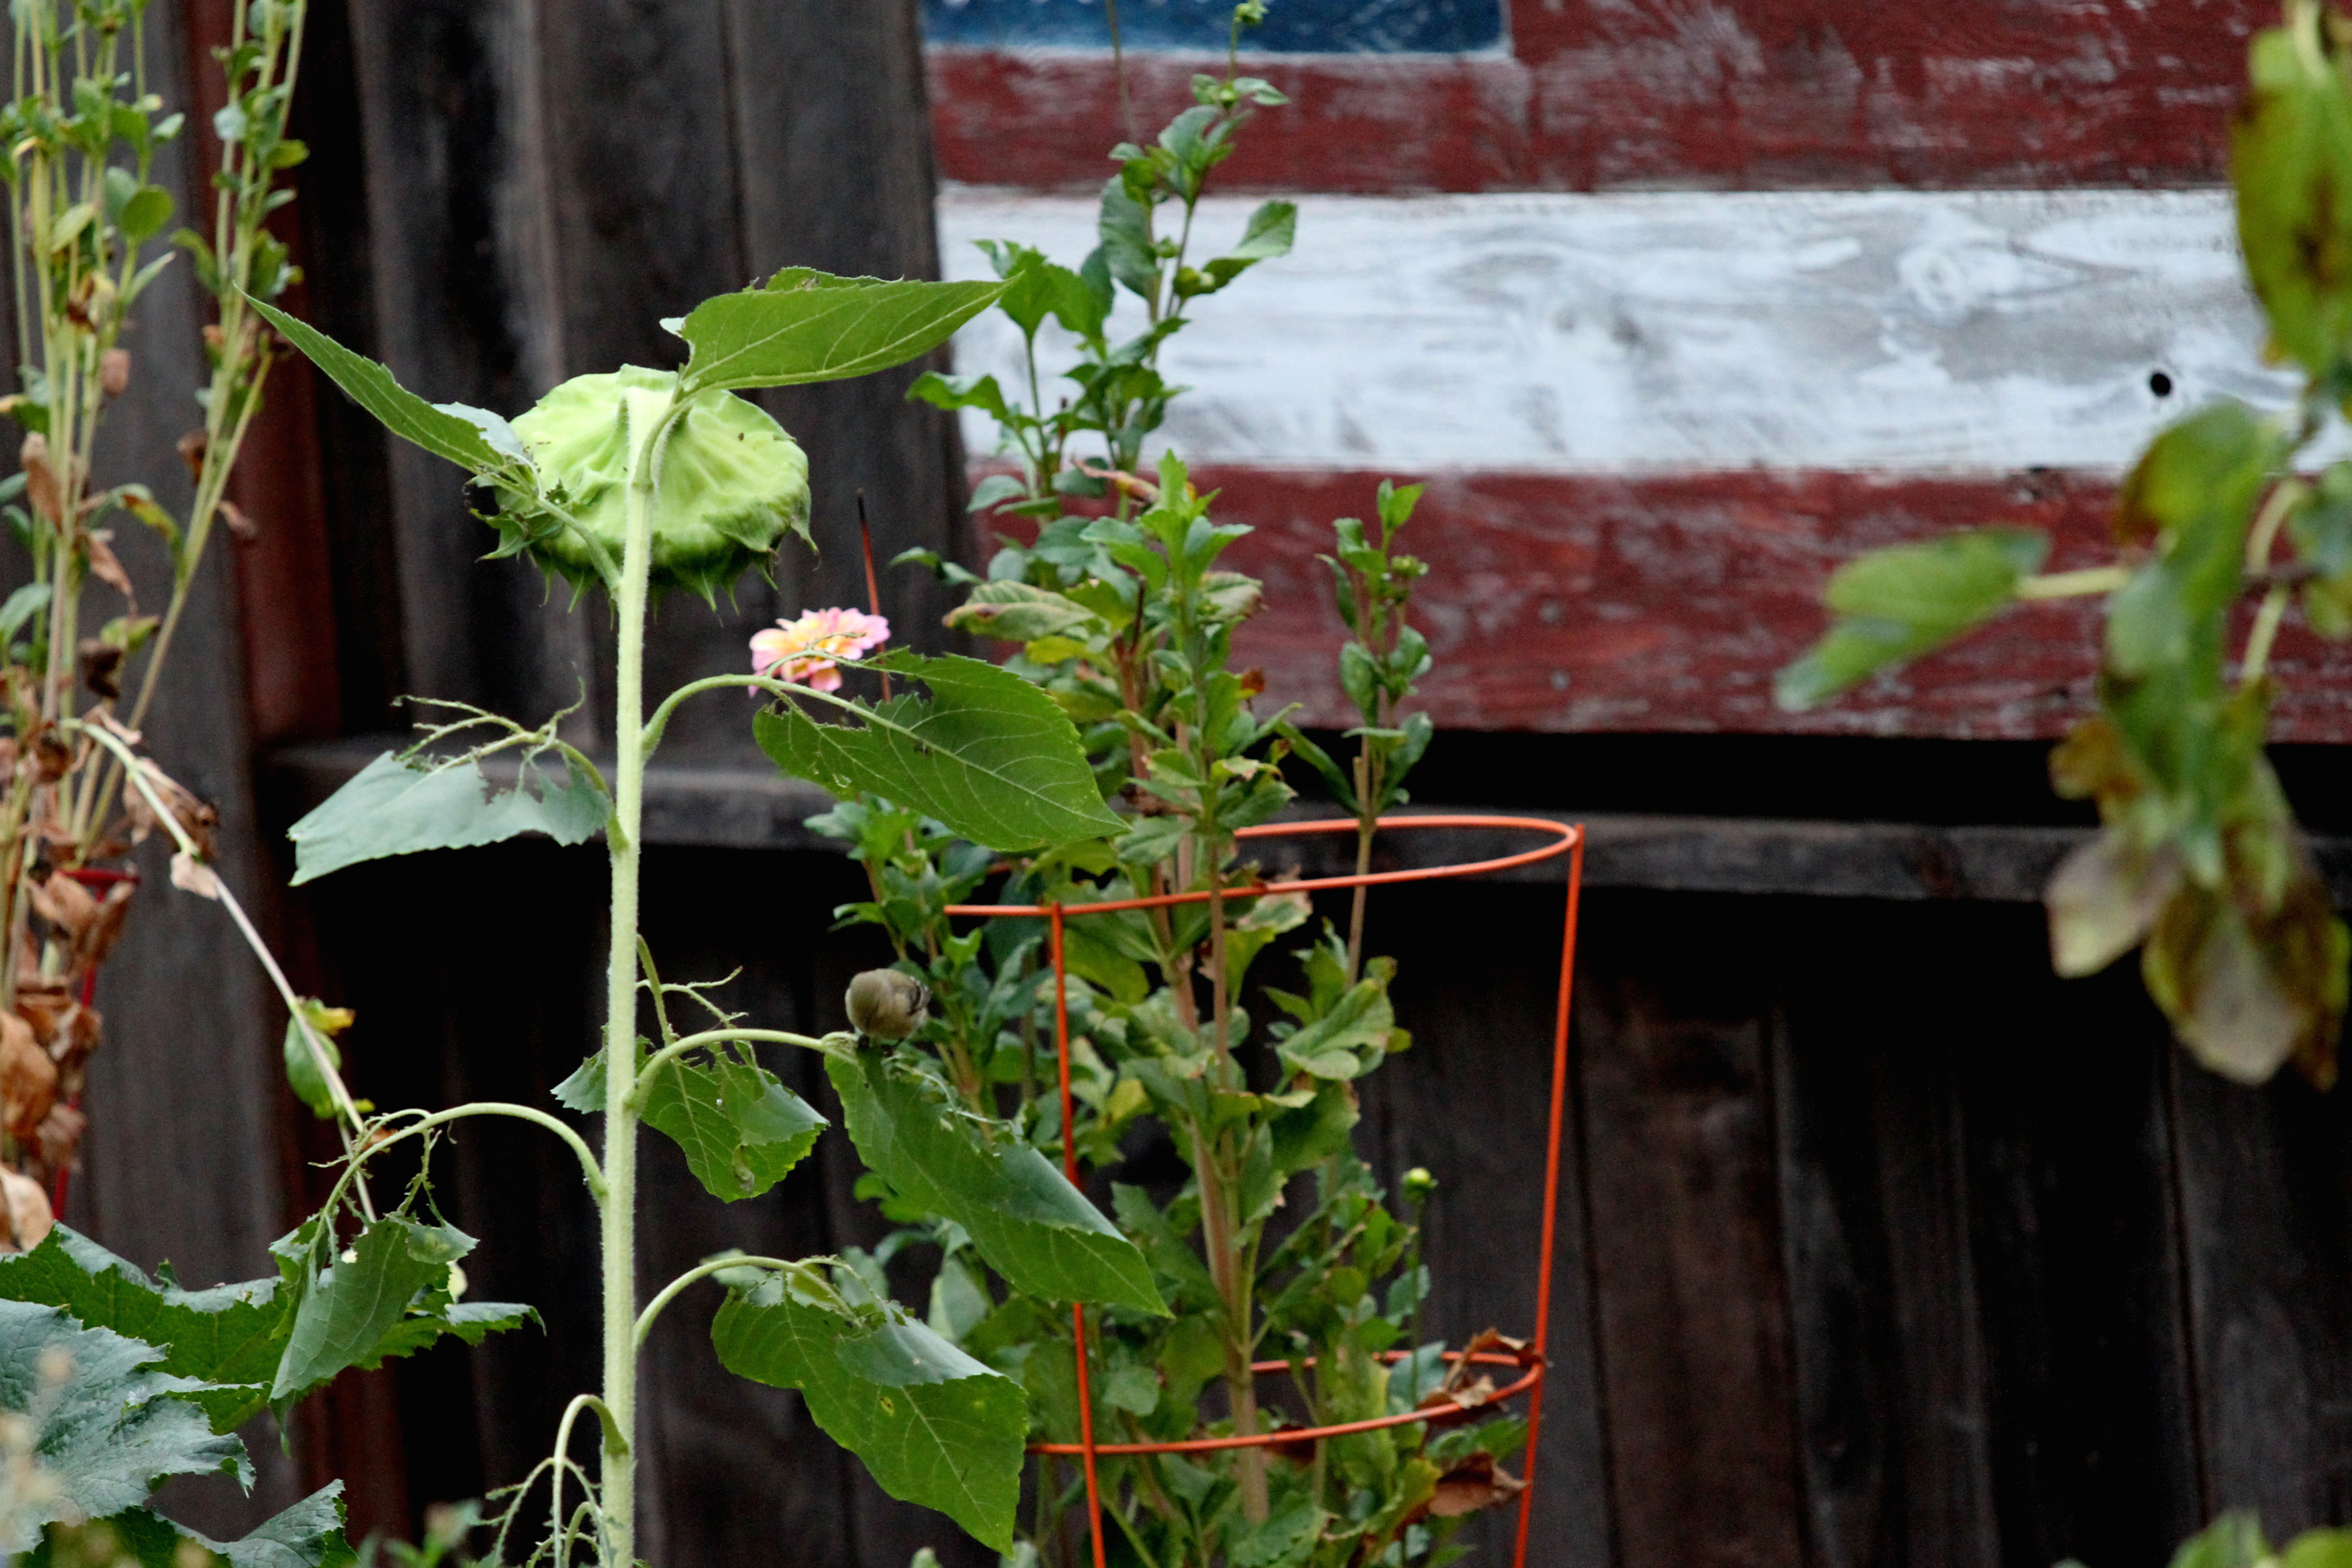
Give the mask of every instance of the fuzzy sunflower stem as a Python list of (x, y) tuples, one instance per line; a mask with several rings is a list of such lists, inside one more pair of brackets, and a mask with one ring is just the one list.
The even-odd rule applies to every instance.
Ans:
[(601, 1216), (604, 1282), (603, 1398), (618, 1437), (604, 1444), (599, 1486), (606, 1568), (632, 1568), (636, 1561), (634, 1534), (634, 1459), (637, 1306), (635, 1277), (634, 1206), (638, 1113), (635, 1092), (639, 1068), (635, 1020), (642, 806), (647, 731), (643, 699), (644, 651), (658, 450), (676, 412), (656, 422), (632, 459), (618, 595), (614, 805), (610, 844), (611, 888), (607, 1004), (604, 1192)]

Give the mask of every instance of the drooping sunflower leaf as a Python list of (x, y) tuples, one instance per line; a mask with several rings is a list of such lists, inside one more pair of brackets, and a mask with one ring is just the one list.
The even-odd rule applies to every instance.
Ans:
[(961, 1225), (984, 1259), (1016, 1288), (1046, 1300), (1126, 1306), (1153, 1312), (1166, 1312), (1143, 1255), (1033, 1147), (1009, 1134), (994, 1138), (941, 1100), (926, 1081), (895, 1068), (879, 1053), (828, 1057), (827, 1072), (843, 1100), (846, 1128), (866, 1163), (904, 1198)]
[(163, 1352), (105, 1328), (83, 1327), (57, 1308), (15, 1300), (0, 1302), (0, 1409), (35, 1419), (33, 1459), (52, 1483), (46, 1494), (24, 1498), (0, 1524), (0, 1552), (14, 1553), (31, 1550), (43, 1526), (64, 1519), (104, 1517), (144, 1503), (157, 1482), (170, 1476), (230, 1472), (250, 1485), (251, 1469), (239, 1439), (216, 1433), (206, 1412), (184, 1396), (202, 1385), (155, 1369)]
[(1019, 1385), (971, 1357), (894, 1306), (874, 1305), (852, 1318), (799, 1297), (772, 1275), (749, 1290), (732, 1290), (713, 1324), (713, 1342), (722, 1364), (740, 1376), (779, 1387), (801, 1389), (815, 1423), (861, 1458), (879, 1486), (895, 1497), (944, 1512), (978, 1540), (1001, 1552), (1011, 1548), (1028, 1423), (1027, 1400)]
[(191, 1561), (227, 1563), (228, 1568), (348, 1568), (359, 1560), (343, 1534), (342, 1482), (334, 1481), (233, 1542), (215, 1541), (144, 1508), (135, 1508), (79, 1526), (53, 1526), (24, 1561), (26, 1568), (72, 1568), (97, 1562), (119, 1568), (126, 1560), (141, 1568), (190, 1568)]
[(350, 1246), (333, 1253), (316, 1215), (272, 1247), (296, 1303), (284, 1348), (269, 1390), (269, 1403), (280, 1411), (347, 1368), (370, 1368), (425, 1347), (447, 1332), (477, 1344), (488, 1332), (517, 1326), (536, 1314), (527, 1307), (505, 1303), (456, 1303), (450, 1290), (452, 1266), (474, 1249), (473, 1238), (447, 1225), (426, 1225), (403, 1215), (389, 1215), (369, 1226)]
[(345, 392), (395, 435), (477, 475), (528, 471), (529, 464), (520, 443), (506, 422), (496, 415), (457, 405), (435, 405), (401, 386), (386, 367), (341, 345), (332, 339), (276, 308), (247, 297), (247, 303)]
[(786, 268), (762, 287), (714, 297), (698, 305), (674, 329), (692, 346), (683, 382), (689, 390), (782, 386), (856, 377), (901, 364), (936, 347), (1003, 293), (1003, 283), (906, 281), (836, 277), (804, 268)]
[(643, 1120), (678, 1142), (695, 1176), (713, 1195), (730, 1202), (759, 1196), (782, 1179), (812, 1148), (828, 1121), (764, 1069), (737, 1061), (721, 1060), (709, 1067), (673, 1061), (662, 1069), (646, 1099)]
[(493, 792), (478, 762), (419, 769), (385, 752), (287, 832), (298, 849), (294, 886), (362, 861), (428, 850), (484, 846), (528, 833), (543, 833), (568, 846), (583, 842), (605, 828), (611, 805), (596, 782), (567, 764), (561, 783), (527, 763), (515, 788)]
[(1124, 825), (1106, 809), (1076, 731), (1069, 718), (1039, 687), (1002, 668), (961, 657), (928, 658), (895, 650), (870, 666), (920, 681), (930, 689), (929, 700), (906, 690), (876, 706), (859, 702), (843, 722), (819, 724), (788, 700), (763, 710), (754, 718), (755, 739), (780, 768), (844, 796), (877, 793), (938, 820), (956, 835), (1003, 852), (1057, 846), (1117, 833)]
[(89, 1328), (104, 1328), (155, 1347), (163, 1353), (158, 1370), (208, 1386), (184, 1394), (210, 1412), (215, 1431), (227, 1434), (264, 1408), (290, 1324), (290, 1313), (277, 1277), (192, 1291), (156, 1282), (131, 1263), (60, 1224), (32, 1251), (0, 1258), (0, 1298), (58, 1308)]

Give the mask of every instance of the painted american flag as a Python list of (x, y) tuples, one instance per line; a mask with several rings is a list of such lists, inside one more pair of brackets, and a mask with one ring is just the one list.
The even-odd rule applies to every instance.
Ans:
[[(2095, 645), (2083, 606), (2038, 610), (1802, 719), (1773, 709), (1771, 672), (1820, 633), (1822, 578), (1860, 550), (1995, 520), (2050, 529), (2059, 569), (2099, 556), (2116, 477), (2159, 426), (2212, 395), (2284, 404), (2290, 385), (2265, 368), (2221, 180), (2248, 35), (2275, 16), (2269, 0), (1276, 0), (1246, 65), (1293, 98), (1248, 128), (1203, 220), (1222, 237), (1268, 193), (1299, 201), (1297, 249), (1203, 304), (1165, 358), (1171, 379), (1188, 385), (1167, 435), (1255, 534), (1239, 563), (1268, 579), (1271, 611), (1250, 627), (1248, 654), (1324, 723), (1345, 717), (1328, 653), (1339, 633), (1315, 560), (1335, 515), (1365, 515), (1381, 476), (1432, 481), (1411, 545), (1433, 564), (1416, 606), (1438, 659), (1423, 696), (1452, 725), (1536, 731), (1797, 731), (1959, 737), (2058, 735), (2087, 706)], [(1108, 146), (1124, 134), (1101, 0), (924, 0), (948, 274), (987, 276), (975, 238), (1018, 237), (1074, 266), (1088, 251)], [(1189, 102), (1192, 72), (1220, 68), (1229, 0), (1121, 0), (1130, 90), (1146, 135)], [(2281, 643), (2282, 739), (2352, 740), (2352, 658), (2297, 633)], [(958, 342), (960, 370), (1006, 370), (1012, 340), (982, 323)], [(975, 457), (994, 438), (977, 416)]]

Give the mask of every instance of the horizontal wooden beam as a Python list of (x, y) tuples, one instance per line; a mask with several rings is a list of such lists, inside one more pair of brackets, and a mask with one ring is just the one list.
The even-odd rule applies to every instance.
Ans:
[[(1671, 184), (1749, 189), (1852, 186), (2142, 185), (2208, 183), (2225, 174), (2227, 116), (2242, 89), (2244, 38), (2278, 15), (2271, 0), (2212, 0), (2198, 5), (2026, 5), (1983, 0), (1907, 5), (1872, 0), (1719, 0), (1701, 5), (1570, 5), (1517, 0), (1507, 50), (1468, 56), (1289, 55), (1252, 57), (1244, 68), (1272, 79), (1296, 100), (1254, 131), (1219, 176), (1227, 188), (1341, 191), (1584, 189)], [(1108, 145), (1127, 134), (1108, 49), (1018, 51), (933, 47), (929, 89), (940, 170), (950, 179), (1073, 191), (1100, 184)], [(1189, 102), (1192, 74), (1223, 69), (1223, 56), (1134, 52), (1128, 61), (1138, 128), (1147, 136)]]
[[(2045, 826), (1936, 826), (1542, 812), (1517, 814), (1585, 823), (1591, 835), (1584, 878), (1592, 888), (1905, 900), (2036, 901), (2051, 871), (2068, 850), (2088, 839), (2088, 830)], [(648, 844), (681, 847), (840, 852), (841, 845), (806, 830), (804, 820), (833, 804), (824, 792), (757, 763), (715, 766), (653, 765), (646, 780), (646, 830)], [(278, 809), (287, 819), (317, 805), (399, 737), (365, 737), (282, 747), (268, 759)], [(1493, 830), (1446, 829), (1388, 835), (1379, 849), (1383, 868), (1427, 866), (1499, 858), (1530, 847), (1528, 837)], [(1255, 852), (1269, 871), (1335, 876), (1352, 869), (1351, 853), (1337, 836), (1319, 835), (1262, 843)], [(2315, 847), (2338, 902), (2352, 903), (2352, 838), (2320, 839)], [(1555, 858), (1501, 875), (1511, 881), (1559, 882), (1567, 862)], [(1308, 805), (1300, 816), (1328, 816), (1328, 808)]]

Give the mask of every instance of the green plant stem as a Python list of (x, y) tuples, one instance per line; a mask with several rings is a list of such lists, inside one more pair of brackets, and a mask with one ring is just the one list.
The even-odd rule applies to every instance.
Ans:
[(678, 1058), (691, 1051), (730, 1042), (785, 1044), (829, 1053), (833, 1048), (824, 1039), (780, 1031), (738, 1028), (732, 1026), (702, 1032), (677, 1039), (646, 1059), (637, 1075), (635, 1100), (641, 1111), (644, 1099), (649, 1094), (659, 1069)]
[(2132, 568), (2116, 565), (2055, 574), (2040, 574), (2021, 578), (2014, 591), (2017, 600), (2045, 600), (2111, 593), (2122, 587), (2130, 578)]
[(618, 609), (616, 676), (614, 809), (610, 835), (611, 889), (607, 1000), (605, 1194), (602, 1211), (604, 1398), (617, 1435), (604, 1443), (600, 1485), (606, 1568), (632, 1568), (635, 1563), (634, 1484), (636, 1326), (634, 1229), (636, 1163), (638, 1060), (635, 1006), (644, 774), (649, 728), (645, 720), (643, 682), (652, 529), (660, 447), (680, 405), (674, 399), (669, 410), (648, 429), (631, 461)]
[(2242, 685), (2260, 679), (2265, 672), (2268, 660), (2289, 599), (2289, 590), (2284, 585), (2272, 587), (2263, 601), (2249, 636), (2240, 676)]
[(781, 1273), (809, 1275), (815, 1271), (815, 1260), (792, 1260), (753, 1256), (738, 1256), (709, 1258), (680, 1275), (647, 1302), (635, 1321), (635, 1342), (641, 1346), (664, 1309), (689, 1286), (706, 1278), (731, 1268), (760, 1268)]

